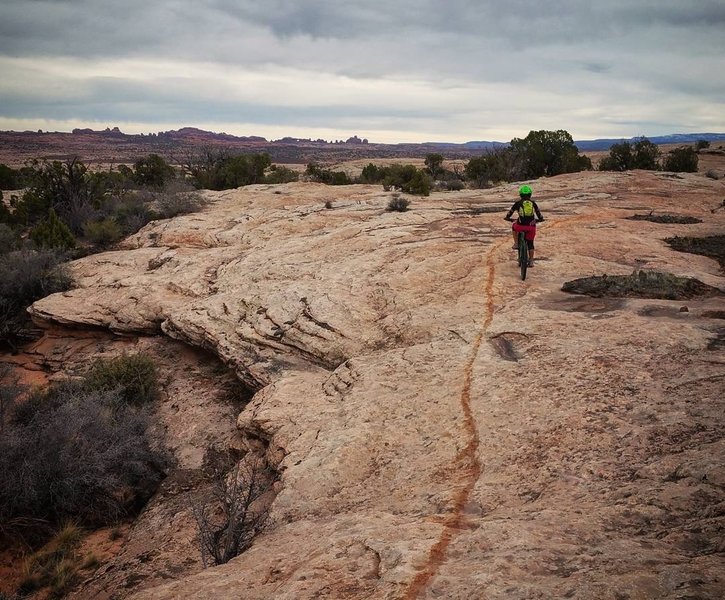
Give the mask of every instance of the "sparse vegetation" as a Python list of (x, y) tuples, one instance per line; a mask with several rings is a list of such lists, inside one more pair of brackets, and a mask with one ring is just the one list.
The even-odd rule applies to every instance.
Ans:
[(304, 174), (312, 181), (329, 185), (349, 185), (355, 182), (343, 171), (333, 171), (329, 169), (325, 169), (313, 163), (309, 163)]
[(410, 201), (397, 193), (394, 193), (388, 203), (386, 210), (390, 212), (405, 212), (409, 209)]
[(270, 493), (276, 477), (274, 471), (261, 459), (249, 455), (230, 467), (225, 461), (217, 460), (208, 470), (207, 475), (210, 489), (207, 499), (192, 503), (192, 511), (197, 522), (202, 561), (205, 567), (212, 563), (216, 565), (224, 564), (250, 547), (253, 539), (267, 525), (269, 514), (269, 503), (264, 496)]
[(725, 269), (725, 235), (717, 235), (706, 237), (683, 237), (677, 236), (670, 238), (663, 240), (675, 250), (706, 256), (717, 260), (721, 269)]
[(630, 220), (641, 220), (664, 224), (692, 224), (701, 223), (702, 220), (694, 217), (679, 215), (672, 215), (666, 214), (656, 215), (651, 213), (649, 214), (636, 214), (626, 218)]
[(123, 516), (136, 512), (152, 494), (162, 477), (165, 459), (160, 453), (151, 449), (146, 436), (148, 413), (138, 408), (136, 373), (125, 379), (121, 375), (114, 384), (103, 376), (100, 382), (92, 377), (54, 384), (42, 391), (37, 391), (14, 407), (8, 426), (0, 438), (0, 534), (21, 535), (26, 539), (42, 539), (50, 528), (71, 518), (84, 525), (95, 526), (113, 523)]
[(123, 354), (118, 357), (110, 359), (100, 359), (95, 362), (86, 375), (84, 384), (87, 391), (99, 391), (103, 392), (118, 391), (121, 399), (128, 404), (134, 406), (140, 406), (150, 403), (158, 396), (158, 379), (155, 364), (151, 358), (144, 354), (138, 353), (136, 354)]
[(117, 242), (122, 238), (123, 234), (121, 227), (113, 217), (108, 217), (100, 221), (89, 221), (85, 223), (83, 229), (85, 238), (90, 242), (101, 248), (105, 248)]
[(20, 585), (19, 593), (24, 595), (45, 588), (49, 588), (48, 598), (62, 598), (76, 585), (83, 575), (83, 571), (87, 573), (91, 572), (99, 566), (99, 561), (95, 556), (91, 555), (84, 557), (79, 554), (79, 547), (86, 532), (72, 522), (68, 522), (60, 530), (44, 547), (29, 556), (25, 561), (23, 567), (24, 578)]
[(271, 159), (267, 153), (240, 154), (234, 155), (224, 150), (207, 149), (189, 157), (184, 168), (194, 186), (198, 189), (207, 189), (218, 190), (229, 189), (264, 182), (265, 170), (271, 166)]
[(696, 142), (696, 144), (695, 148), (697, 151), (709, 148), (710, 146), (710, 142), (706, 140), (701, 139)]
[(286, 167), (278, 165), (272, 165), (270, 168), (270, 172), (264, 177), (264, 183), (273, 184), (279, 184), (295, 182), (299, 180), (299, 173)]
[(67, 272), (60, 264), (64, 258), (62, 254), (49, 250), (35, 251), (21, 250), (0, 255), (0, 344), (13, 346), (23, 335), (28, 322), (26, 308), (35, 301), (52, 293), (64, 291), (71, 287), (72, 281)]
[(635, 270), (631, 275), (605, 275), (582, 278), (567, 282), (562, 287), (562, 291), (578, 294), (582, 294), (593, 297), (628, 297), (658, 299), (678, 300), (722, 295), (723, 292), (696, 279), (676, 276), (672, 274), (654, 271)]
[(0, 223), (0, 254), (4, 254), (20, 248), (21, 244), (21, 238), (14, 229), (4, 223)]

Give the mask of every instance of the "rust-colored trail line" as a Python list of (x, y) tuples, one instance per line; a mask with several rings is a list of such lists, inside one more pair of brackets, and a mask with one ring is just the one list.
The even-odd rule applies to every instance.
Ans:
[(463, 510), (481, 473), (482, 467), (478, 457), (479, 439), (477, 427), (471, 408), (471, 388), (473, 369), (485, 334), (492, 321), (494, 312), (493, 289), (495, 274), (494, 254), (504, 243), (510, 243), (507, 236), (504, 241), (498, 243), (489, 251), (486, 262), (487, 279), (484, 293), (486, 304), (483, 322), (475, 339), (464, 372), (464, 383), (460, 400), (464, 417), (464, 433), (468, 444), (456, 455), (456, 463), (459, 467), (464, 483), (453, 496), (451, 511), (443, 522), (443, 530), (440, 537), (430, 551), (425, 564), (413, 580), (404, 597), (407, 600), (417, 599), (445, 561), (448, 547), (462, 526), (464, 518)]
[[(452, 500), (452, 510), (443, 522), (443, 530), (439, 539), (431, 549), (424, 565), (413, 580), (404, 597), (405, 600), (415, 600), (420, 596), (445, 561), (448, 548), (456, 535), (461, 530), (464, 519), (463, 509), (469, 500), (474, 487), (480, 476), (482, 469), (478, 455), (479, 441), (477, 427), (471, 408), (471, 388), (473, 368), (485, 335), (492, 321), (494, 313), (494, 296), (493, 289), (495, 277), (495, 263), (494, 256), (501, 247), (509, 243), (509, 239), (506, 235), (503, 240), (495, 244), (488, 254), (486, 261), (487, 280), (484, 293), (486, 305), (482, 324), (472, 346), (470, 355), (465, 366), (464, 375), (464, 384), (460, 400), (464, 417), (464, 434), (468, 440), (467, 444), (456, 457), (464, 484), (457, 490)], [(584, 221), (597, 220), (589, 215), (576, 215), (550, 224), (553, 229)], [(598, 217), (602, 217), (601, 211)]]

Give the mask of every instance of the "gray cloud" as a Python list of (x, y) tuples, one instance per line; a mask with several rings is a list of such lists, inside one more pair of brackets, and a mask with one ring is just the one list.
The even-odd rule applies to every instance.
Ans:
[[(360, 2), (356, 0), (204, 0), (200, 1), (4, 0), (0, 7), (0, 117), (119, 120), (153, 122), (162, 116), (180, 120), (235, 121), (235, 114), (246, 114), (244, 122), (273, 123), (319, 127), (327, 114), (330, 122), (397, 123), (448, 122), (455, 137), (463, 135), (461, 115), (484, 121), (490, 130), (505, 130), (554, 119), (559, 110), (560, 126), (584, 131), (641, 124), (644, 129), (678, 125), (677, 110), (690, 121), (700, 113), (702, 123), (725, 129), (722, 116), (725, 81), (719, 77), (725, 45), (725, 2), (713, 0), (685, 4), (679, 0), (600, 0), (595, 3), (567, 0), (538, 1), (530, 0), (395, 0)], [(604, 119), (606, 112), (641, 115), (633, 119)], [(598, 115), (596, 124), (576, 114)], [(200, 64), (213, 67), (208, 78)], [(316, 88), (305, 81), (320, 77)], [(196, 85), (187, 72), (198, 73)]]

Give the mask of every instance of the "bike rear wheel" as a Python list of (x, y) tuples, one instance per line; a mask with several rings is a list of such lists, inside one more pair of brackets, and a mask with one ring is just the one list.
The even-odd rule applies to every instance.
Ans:
[(520, 232), (518, 236), (518, 255), (521, 277), (522, 281), (526, 279), (527, 270), (529, 261), (528, 246), (526, 241), (524, 232)]

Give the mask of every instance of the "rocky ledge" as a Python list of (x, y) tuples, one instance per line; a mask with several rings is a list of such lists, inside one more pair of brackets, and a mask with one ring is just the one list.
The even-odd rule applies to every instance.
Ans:
[[(720, 295), (683, 301), (569, 296), (559, 289), (566, 280), (597, 275), (624, 275), (647, 268), (693, 278), (722, 290), (723, 277), (716, 260), (673, 251), (662, 239), (676, 235), (713, 235), (723, 232), (725, 211), (711, 212), (723, 196), (722, 184), (699, 175), (579, 173), (532, 183), (546, 220), (537, 238), (537, 263), (524, 283), (518, 278), (508, 226), (501, 218), (514, 199), (516, 186), (435, 194), (426, 199), (414, 198), (408, 213), (386, 212), (389, 195), (372, 186), (327, 187), (302, 183), (206, 193), (210, 202), (203, 212), (149, 225), (117, 251), (82, 258), (71, 265), (78, 287), (35, 303), (34, 317), (77, 326), (98, 326), (118, 332), (160, 333), (216, 353), (256, 395), (239, 416), (238, 426), (247, 440), (264, 438), (269, 456), (281, 472), (280, 489), (272, 508), (273, 526), (248, 551), (227, 564), (135, 593), (138, 599), (206, 598), (289, 599), (316, 598), (721, 598), (725, 587), (723, 528), (725, 523), (723, 299)], [(702, 224), (662, 224), (628, 220), (634, 213), (653, 210), (701, 218)], [(106, 590), (109, 597), (124, 597), (123, 590)]]

